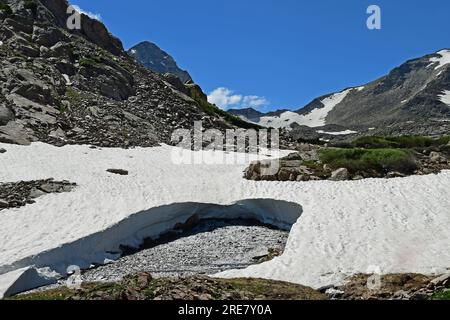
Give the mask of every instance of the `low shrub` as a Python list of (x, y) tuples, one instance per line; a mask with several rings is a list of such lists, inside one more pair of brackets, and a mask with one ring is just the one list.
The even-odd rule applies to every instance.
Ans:
[(385, 148), (398, 148), (402, 149), (407, 148), (411, 149), (422, 148), (427, 148), (433, 146), (438, 146), (447, 144), (450, 140), (450, 136), (442, 137), (438, 139), (434, 139), (429, 137), (417, 136), (408, 136), (390, 137), (370, 136), (362, 137), (357, 139), (348, 145), (349, 147), (356, 148), (376, 149)]
[(321, 151), (319, 155), (322, 162), (329, 165), (334, 169), (342, 168), (346, 168), (353, 173), (360, 171), (374, 170), (385, 173), (391, 171), (398, 171), (404, 173), (410, 173), (417, 169), (417, 165), (411, 152), (407, 150), (390, 148), (374, 149), (369, 149), (354, 148), (350, 149), (325, 149)]
[(101, 57), (95, 56), (85, 56), (87, 57), (82, 57), (79, 62), (80, 66), (87, 67), (94, 66), (103, 62), (103, 60)]
[(436, 293), (432, 296), (432, 300), (450, 300), (450, 290), (446, 290)]

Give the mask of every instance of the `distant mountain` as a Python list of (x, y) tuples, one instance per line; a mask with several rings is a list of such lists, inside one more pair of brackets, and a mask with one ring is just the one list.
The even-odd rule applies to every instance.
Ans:
[[(316, 128), (315, 132), (327, 132), (331, 135), (346, 135), (357, 132), (367, 134), (415, 134), (436, 135), (450, 133), (450, 50), (446, 49), (420, 58), (408, 61), (393, 70), (387, 75), (377, 80), (360, 87), (350, 88), (314, 99), (311, 103), (296, 111), (280, 111), (268, 114), (261, 114), (254, 110), (232, 110), (233, 114), (263, 126), (279, 128), (287, 128), (294, 131), (303, 127)], [(326, 131), (331, 126), (338, 127), (345, 130), (337, 132)]]
[(232, 109), (228, 110), (229, 113), (233, 115), (237, 116), (244, 120), (254, 122), (259, 122), (260, 118), (265, 114), (252, 108), (246, 108), (244, 109)]
[(175, 60), (167, 53), (161, 49), (155, 44), (148, 41), (140, 43), (128, 50), (128, 54), (134, 58), (137, 62), (151, 70), (158, 73), (163, 74), (169, 73), (176, 76), (184, 83), (193, 81), (190, 74), (186, 71), (179, 68)]

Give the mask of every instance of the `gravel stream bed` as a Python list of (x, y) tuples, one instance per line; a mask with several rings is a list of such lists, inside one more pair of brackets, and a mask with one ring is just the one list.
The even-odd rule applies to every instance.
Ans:
[(231, 269), (245, 268), (260, 261), (273, 249), (283, 252), (290, 232), (277, 229), (250, 221), (242, 220), (202, 220), (192, 229), (178, 234), (175, 239), (167, 240), (133, 254), (127, 255), (112, 263), (83, 272), (82, 279), (86, 281), (120, 281), (125, 275), (141, 272), (149, 272), (155, 277), (183, 277), (204, 274), (212, 274)]

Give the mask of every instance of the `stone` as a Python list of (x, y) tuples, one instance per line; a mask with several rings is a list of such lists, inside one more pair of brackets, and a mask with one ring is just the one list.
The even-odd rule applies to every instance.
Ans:
[(391, 172), (390, 172), (385, 176), (388, 178), (406, 177), (407, 176), (399, 172), (393, 171)]
[(431, 162), (438, 164), (445, 163), (447, 163), (447, 160), (441, 153), (437, 152), (433, 152), (435, 151), (431, 152), (429, 157)]
[(6, 149), (2, 148), (0, 148), (0, 154), (6, 153), (8, 151)]
[(296, 180), (300, 182), (303, 182), (311, 180), (309, 179), (311, 178), (307, 175), (306, 175), (300, 174), (302, 175), (298, 175)]
[(301, 154), (297, 152), (298, 153), (292, 153), (287, 156), (282, 160), (288, 160), (290, 161), (295, 160), (301, 160), (299, 161), (303, 160)]
[(4, 104), (0, 104), (0, 126), (7, 124), (10, 121), (14, 119), (14, 113), (8, 108)]
[(450, 286), (450, 273), (447, 273), (430, 281), (430, 285), (435, 286), (433, 287), (443, 286), (449, 288)]
[(126, 170), (120, 169), (108, 169), (107, 172), (119, 175), (123, 175), (124, 176), (129, 174), (130, 173)]
[(34, 199), (42, 196), (46, 194), (47, 193), (43, 191), (36, 188), (33, 188), (30, 192), (30, 198)]
[(9, 203), (3, 200), (0, 200), (0, 208), (7, 208), (9, 207)]
[(335, 181), (342, 181), (349, 180), (350, 175), (348, 169), (344, 168), (341, 168), (333, 172), (331, 177), (330, 180)]

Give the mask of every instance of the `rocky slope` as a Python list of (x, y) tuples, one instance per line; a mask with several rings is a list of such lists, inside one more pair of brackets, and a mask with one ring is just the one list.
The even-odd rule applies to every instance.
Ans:
[(168, 73), (176, 76), (184, 83), (188, 82), (192, 82), (192, 78), (188, 72), (179, 68), (175, 60), (166, 52), (161, 49), (155, 44), (149, 41), (145, 41), (140, 43), (128, 50), (128, 54), (132, 57), (139, 63), (149, 69), (155, 72), (162, 74)]
[(327, 95), (317, 98), (304, 107), (294, 112), (283, 110), (269, 114), (262, 114), (255, 110), (231, 110), (233, 114), (264, 126), (283, 127), (293, 129), (293, 134), (299, 137), (332, 139), (338, 136), (343, 136), (351, 134), (380, 135), (395, 135), (406, 134), (429, 135), (440, 135), (450, 132), (450, 50), (446, 49), (420, 58), (408, 61), (395, 69), (385, 76), (361, 87), (347, 89), (341, 92)]
[[(82, 15), (81, 30), (68, 30), (66, 26), (68, 1), (64, 0), (0, 0), (0, 142), (26, 144), (35, 141), (41, 141), (58, 145), (67, 144), (87, 144), (112, 147), (153, 146), (161, 142), (170, 143), (171, 133), (177, 128), (191, 128), (194, 120), (203, 120), (203, 127), (224, 129), (234, 127), (236, 118), (222, 114), (220, 110), (204, 103), (197, 87), (188, 88), (142, 67), (126, 54), (120, 41), (109, 33), (102, 23)], [(194, 101), (192, 92), (197, 93)]]

